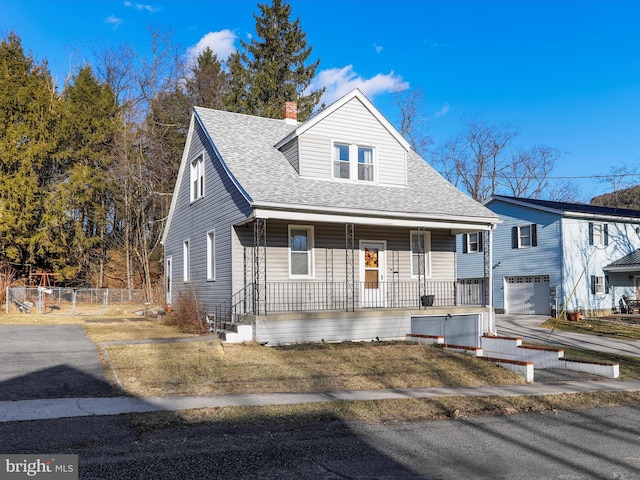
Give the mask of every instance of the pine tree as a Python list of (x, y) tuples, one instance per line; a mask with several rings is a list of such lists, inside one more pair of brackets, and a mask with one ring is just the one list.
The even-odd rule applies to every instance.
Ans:
[(71, 279), (95, 285), (101, 285), (106, 254), (105, 243), (106, 231), (116, 186), (108, 182), (107, 174), (113, 162), (113, 139), (120, 122), (119, 110), (114, 93), (106, 83), (99, 83), (89, 66), (81, 70), (63, 92), (59, 107), (59, 119), (57, 131), (59, 146), (56, 156), (57, 164), (55, 182), (48, 195), (43, 223), (46, 227), (38, 232), (35, 238), (41, 255), (46, 256), (48, 262), (55, 271), (60, 274), (59, 279)]
[(227, 110), (273, 118), (280, 118), (284, 101), (296, 101), (298, 108), (298, 118), (303, 121), (309, 118), (324, 92), (324, 88), (306, 93), (319, 64), (319, 60), (307, 65), (312, 49), (306, 46), (306, 34), (302, 31), (299, 17), (294, 21), (290, 20), (291, 6), (282, 0), (273, 0), (272, 5), (258, 4), (260, 15), (254, 14), (256, 22), (256, 36), (249, 43), (241, 42), (244, 52), (237, 52), (229, 58), (230, 89), (225, 99)]
[(187, 96), (191, 99), (192, 105), (216, 109), (221, 109), (223, 106), (223, 99), (227, 90), (228, 80), (220, 62), (211, 49), (207, 47), (196, 59), (196, 64), (191, 68), (192, 76), (186, 80), (186, 90)]
[(45, 63), (38, 65), (31, 56), (26, 56), (18, 36), (11, 32), (0, 44), (0, 250), (3, 260), (25, 269), (28, 263), (37, 269), (41, 264), (35, 253), (37, 246), (33, 239), (36, 233), (46, 227), (42, 222), (43, 209), (50, 179), (55, 168), (53, 154), (56, 149), (55, 126), (56, 121), (55, 108), (57, 101), (55, 86)]

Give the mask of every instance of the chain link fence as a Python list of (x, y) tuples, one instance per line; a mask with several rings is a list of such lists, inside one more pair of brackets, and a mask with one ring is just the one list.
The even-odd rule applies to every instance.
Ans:
[(147, 301), (144, 290), (140, 289), (111, 289), (89, 288), (79, 289), (55, 287), (7, 287), (6, 292), (6, 313), (20, 313), (58, 315), (108, 315), (129, 314), (146, 315), (154, 305)]

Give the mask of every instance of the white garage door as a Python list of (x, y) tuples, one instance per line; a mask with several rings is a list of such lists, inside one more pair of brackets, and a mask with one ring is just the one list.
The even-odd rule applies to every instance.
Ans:
[(549, 276), (540, 275), (537, 276), (509, 277), (505, 278), (505, 307), (506, 313), (515, 314), (535, 314), (546, 315), (550, 314), (550, 289)]

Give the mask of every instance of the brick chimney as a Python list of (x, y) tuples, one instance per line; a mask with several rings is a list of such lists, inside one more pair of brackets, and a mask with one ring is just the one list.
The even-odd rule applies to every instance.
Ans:
[(283, 106), (282, 113), (282, 120), (283, 118), (287, 124), (293, 124), (297, 123), (297, 103), (290, 101), (286, 101)]

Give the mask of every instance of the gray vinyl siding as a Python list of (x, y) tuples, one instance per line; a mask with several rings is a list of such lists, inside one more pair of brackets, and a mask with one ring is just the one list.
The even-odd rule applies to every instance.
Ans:
[(398, 142), (363, 105), (357, 98), (352, 100), (334, 112), (326, 119), (311, 128), (300, 136), (300, 171), (302, 175), (319, 178), (332, 179), (332, 161), (333, 155), (332, 148), (333, 142), (375, 147), (375, 166), (376, 183), (382, 184), (403, 186), (407, 184), (406, 150)]
[(279, 149), (285, 157), (298, 173), (300, 173), (299, 156), (298, 139), (294, 139)]
[[(174, 306), (180, 293), (189, 290), (197, 295), (200, 306), (207, 312), (212, 312), (215, 306), (229, 299), (231, 292), (231, 226), (248, 215), (250, 210), (245, 199), (227, 175), (200, 127), (196, 124), (195, 131), (188, 149), (187, 167), (205, 149), (205, 178), (204, 197), (190, 203), (190, 168), (185, 168), (177, 190), (178, 197), (170, 229), (165, 242), (165, 258), (171, 256), (173, 260), (172, 276), (173, 284), (171, 302)], [(216, 281), (207, 281), (207, 233), (215, 230)], [(183, 251), (184, 240), (189, 240), (190, 256), (190, 282), (184, 283), (182, 274), (184, 262)]]
[[(314, 254), (313, 278), (290, 280), (289, 273), (288, 222), (275, 221), (267, 221), (267, 247), (266, 262), (267, 282), (324, 282), (328, 281), (344, 282), (346, 278), (345, 225), (341, 223), (331, 224), (319, 224), (295, 222), (290, 225), (312, 226), (314, 230)], [(356, 282), (359, 277), (359, 241), (386, 241), (386, 281), (390, 281), (393, 267), (392, 252), (397, 252), (398, 266), (397, 264), (398, 281), (407, 282), (415, 280), (411, 275), (410, 233), (416, 229), (404, 228), (385, 228), (355, 225), (354, 259)], [(455, 239), (448, 231), (437, 230), (431, 232), (431, 281), (455, 281)], [(251, 225), (236, 227), (234, 231), (234, 293), (244, 287), (244, 278), (251, 279), (253, 268), (253, 231)]]

